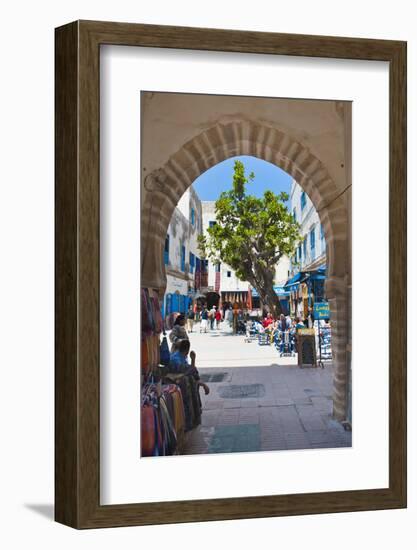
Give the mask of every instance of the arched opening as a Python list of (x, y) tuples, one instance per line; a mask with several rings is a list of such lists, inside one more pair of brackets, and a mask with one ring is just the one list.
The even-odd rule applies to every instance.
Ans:
[(220, 296), (218, 292), (210, 291), (211, 292), (207, 292), (205, 306), (209, 309), (211, 309), (214, 305), (217, 309), (219, 306)]
[(142, 284), (158, 289), (162, 296), (165, 290), (166, 280), (164, 265), (162, 260), (167, 228), (176, 205), (185, 191), (201, 173), (218, 163), (230, 157), (242, 155), (251, 155), (270, 162), (281, 168), (291, 175), (308, 195), (318, 213), (327, 244), (327, 255), (328, 277), (326, 289), (332, 315), (333, 331), (333, 352), (335, 368), (333, 398), (335, 417), (342, 420), (346, 419), (348, 404), (348, 365), (350, 304), (349, 291), (351, 283), (349, 209), (346, 192), (350, 186), (337, 185), (324, 164), (315, 156), (310, 148), (287, 132), (273, 127), (248, 120), (236, 120), (219, 122), (192, 137), (161, 166), (144, 177), (142, 197), (142, 238), (146, 243), (142, 257)]

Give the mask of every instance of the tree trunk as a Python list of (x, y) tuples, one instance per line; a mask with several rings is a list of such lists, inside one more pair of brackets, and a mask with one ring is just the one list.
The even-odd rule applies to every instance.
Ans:
[(282, 311), (282, 310), (278, 296), (277, 296), (273, 287), (274, 277), (274, 272), (262, 270), (256, 280), (250, 281), (253, 285), (257, 291), (263, 303), (267, 305), (270, 311), (275, 318), (278, 318)]
[(275, 269), (271, 270), (261, 266), (257, 263), (249, 261), (247, 266), (242, 275), (242, 280), (246, 280), (255, 288), (259, 295), (261, 301), (268, 306), (269, 309), (275, 318), (278, 318), (282, 311), (281, 305), (278, 296), (277, 296), (273, 287), (274, 283)]
[(275, 292), (273, 288), (273, 285), (268, 285), (266, 289), (266, 300), (269, 308), (270, 308), (272, 315), (273, 313), (274, 318), (278, 318), (281, 315), (282, 311), (281, 305), (278, 297)]

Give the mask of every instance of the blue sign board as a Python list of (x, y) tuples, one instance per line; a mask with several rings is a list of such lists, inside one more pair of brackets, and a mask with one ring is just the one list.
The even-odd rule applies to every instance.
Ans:
[(330, 314), (329, 303), (327, 302), (317, 302), (319, 303), (314, 303), (314, 319), (317, 320), (324, 319), (328, 319), (330, 318)]

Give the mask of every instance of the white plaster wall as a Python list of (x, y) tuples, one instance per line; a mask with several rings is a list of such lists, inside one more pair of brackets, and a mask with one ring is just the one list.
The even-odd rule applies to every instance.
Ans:
[(167, 274), (167, 285), (166, 289), (165, 294), (175, 293), (177, 292), (181, 295), (187, 295), (188, 291), (188, 284), (187, 280)]
[(290, 260), (287, 256), (283, 256), (280, 260), (276, 265), (275, 274), (275, 285), (280, 286), (284, 285), (288, 278), (288, 273), (290, 269)]
[(165, 267), (181, 271), (181, 247), (183, 243), (186, 248), (186, 264), (188, 264), (187, 260), (188, 244), (188, 220), (185, 218), (180, 210), (176, 208), (168, 228), (169, 242), (169, 264)]
[[(195, 276), (190, 273), (189, 266), (190, 252), (194, 254), (196, 257), (200, 257), (200, 253), (198, 249), (198, 243), (197, 239), (201, 229), (201, 221), (202, 217), (201, 208), (201, 202), (195, 192), (188, 189), (180, 199), (171, 219), (168, 229), (168, 233), (170, 237), (169, 264), (167, 268), (171, 268), (181, 272), (181, 246), (185, 244), (185, 270), (183, 273), (189, 275), (190, 281)], [(194, 208), (195, 216), (194, 226), (191, 223), (191, 208)]]
[[(215, 220), (215, 201), (202, 201), (202, 224), (203, 234), (207, 234), (207, 230), (209, 226), (209, 222)], [(208, 272), (208, 286), (215, 288), (215, 264), (209, 259), (207, 268)]]
[[(235, 272), (231, 268), (225, 264), (222, 264), (221, 269), (221, 278), (220, 291), (247, 291), (249, 287), (249, 283), (246, 281), (242, 281), (237, 277)], [(229, 278), (227, 275), (229, 271), (231, 275)]]
[[(306, 206), (301, 210), (301, 201), (302, 189), (295, 180), (293, 180), (290, 193), (290, 200), (289, 209), (291, 213), (295, 213), (296, 217), (296, 221), (300, 224), (300, 232), (303, 237), (307, 239), (306, 255), (304, 255), (303, 246), (301, 243), (302, 255), (302, 260), (300, 265), (291, 264), (291, 271), (294, 273), (309, 266), (312, 262), (316, 262), (319, 257), (326, 254), (326, 242), (324, 237), (322, 240), (320, 229), (321, 226), (319, 216), (307, 194), (306, 195)], [(310, 246), (310, 232), (313, 227), (315, 232), (315, 253), (313, 258)], [(325, 255), (322, 262), (325, 263)], [(297, 258), (298, 261), (298, 253)]]
[(187, 189), (182, 196), (177, 205), (177, 207), (181, 212), (188, 220), (189, 217), (190, 189)]

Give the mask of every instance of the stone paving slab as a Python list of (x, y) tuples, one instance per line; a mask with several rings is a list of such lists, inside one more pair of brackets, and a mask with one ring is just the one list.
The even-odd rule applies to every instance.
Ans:
[(304, 432), (302, 433), (288, 433), (284, 434), (288, 449), (305, 449), (311, 447), (307, 437)]
[(246, 425), (224, 426), (220, 426), (216, 428), (212, 437), (208, 450), (209, 453), (220, 453), (243, 452), (252, 452), (260, 450), (260, 439), (259, 426), (255, 425), (245, 424)]
[[(334, 448), (351, 445), (351, 434), (345, 431), (342, 426), (331, 417), (331, 397), (320, 393), (320, 386), (315, 386), (303, 377), (298, 377), (298, 382), (309, 386), (304, 388), (295, 383), (281, 383), (280, 373), (289, 368), (282, 365), (281, 370), (274, 369), (274, 373), (264, 371), (258, 379), (256, 374), (249, 377), (241, 371), (246, 371), (246, 367), (235, 367), (228, 375), (229, 383), (237, 385), (245, 383), (264, 383), (266, 387), (265, 396), (261, 398), (221, 399), (216, 388), (221, 384), (209, 383), (211, 391), (208, 396), (201, 395), (203, 405), (202, 424), (189, 439), (186, 453), (193, 454), (291, 450), (305, 449)], [(240, 432), (241, 429), (246, 430), (245, 426), (257, 426), (257, 432)], [(267, 367), (256, 367), (257, 371), (268, 369)], [(209, 368), (199, 372), (210, 373)]]
[[(299, 369), (294, 358), (280, 358), (273, 346), (259, 346), (255, 343), (245, 344), (244, 338), (220, 332), (215, 334), (190, 334), (191, 346), (197, 353), (197, 366), (201, 374), (210, 375), (223, 372), (225, 376), (220, 382), (208, 382), (210, 392), (209, 396), (201, 395), (203, 410), (201, 426), (187, 434), (185, 453), (190, 454), (286, 450), (349, 447), (352, 440), (352, 432), (346, 432), (341, 424), (332, 418), (332, 403), (333, 369), (331, 363), (326, 363), (325, 369)], [(246, 391), (244, 387), (255, 384), (263, 386), (260, 397), (244, 397), (222, 398), (220, 387), (234, 385), (233, 395), (239, 395), (238, 386), (249, 395), (253, 389)]]

